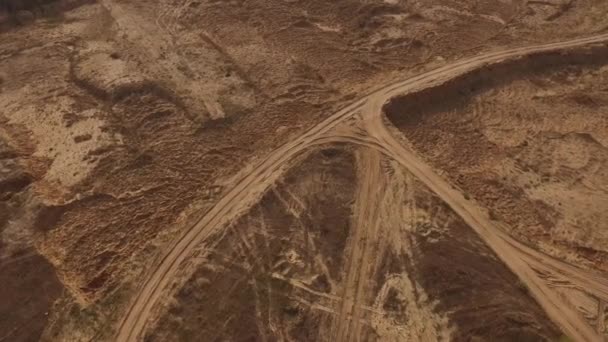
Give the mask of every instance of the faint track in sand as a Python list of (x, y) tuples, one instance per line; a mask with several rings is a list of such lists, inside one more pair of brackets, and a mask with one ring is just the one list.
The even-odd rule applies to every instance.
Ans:
[(333, 334), (337, 342), (352, 340), (358, 336), (357, 329), (360, 325), (360, 318), (361, 307), (365, 298), (364, 287), (367, 282), (370, 269), (369, 261), (371, 245), (375, 240), (378, 229), (377, 214), (377, 207), (369, 205), (369, 203), (377, 203), (379, 192), (378, 187), (382, 185), (379, 181), (382, 174), (380, 163), (381, 154), (373, 148), (364, 148), (358, 153), (359, 187), (359, 193), (356, 202), (354, 231), (350, 241), (350, 254), (348, 258), (345, 281), (343, 287), (342, 301)]
[[(582, 341), (601, 341), (601, 337), (586, 324), (566, 309), (567, 316), (555, 311), (559, 304), (526, 263), (520, 260), (488, 220), (483, 212), (465, 200), (429, 167), (423, 164), (393, 138), (383, 125), (381, 118), (382, 105), (392, 97), (433, 87), (477, 69), (523, 56), (572, 48), (608, 41), (608, 34), (549, 44), (525, 47), (489, 53), (462, 60), (405, 80), (378, 89), (352, 104), (335, 113), (295, 139), (280, 147), (258, 163), (246, 174), (241, 176), (233, 186), (202, 219), (188, 229), (168, 250), (155, 266), (135, 296), (121, 323), (116, 337), (117, 341), (134, 341), (140, 338), (154, 306), (158, 302), (177, 273), (179, 267), (188, 257), (196, 247), (204, 243), (207, 238), (225, 228), (227, 224), (251, 207), (270, 185), (279, 178), (283, 170), (292, 158), (324, 139), (338, 141), (324, 136), (331, 129), (356, 113), (361, 113), (373, 123), (372, 135), (379, 140), (383, 148), (391, 157), (399, 158), (404, 165), (442, 198), (457, 213), (481, 235), (503, 260), (529, 287), (534, 296), (548, 313), (572, 338)], [(341, 140), (350, 143), (354, 138)]]

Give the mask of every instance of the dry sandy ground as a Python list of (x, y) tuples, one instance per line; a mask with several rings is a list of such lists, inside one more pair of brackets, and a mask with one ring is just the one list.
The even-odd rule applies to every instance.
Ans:
[(398, 164), (372, 149), (344, 145), (324, 149), (308, 156), (271, 189), (251, 211), (236, 222), (207, 250), (201, 251), (202, 265), (181, 289), (145, 340), (154, 341), (207, 339), (211, 340), (258, 341), (289, 340), (298, 341), (355, 340), (370, 341), (525, 340), (556, 340), (561, 335), (518, 281), (474, 233), (441, 201)]
[[(1, 340), (110, 340), (136, 287), (166, 245), (213, 206), (234, 180), (235, 175), (347, 103), (380, 85), (434, 68), (459, 58), (499, 48), (558, 40), (601, 32), (607, 28), (608, 4), (604, 1), (474, 1), (427, 0), (411, 1), (202, 1), (135, 1), (103, 0), (95, 1), (61, 1), (12, 16), (0, 12), (0, 280), (7, 285), (0, 292)], [(157, 325), (147, 336), (160, 339), (182, 331), (170, 331), (171, 324), (178, 324), (186, 335), (197, 324), (197, 315), (180, 316), (179, 311), (201, 313), (204, 318), (234, 324), (240, 320), (196, 306), (223, 287), (202, 281), (212, 276), (235, 285), (235, 290), (252, 301), (252, 275), (282, 294), (261, 293), (259, 300), (284, 301), (286, 306), (252, 303), (240, 313), (247, 334), (263, 336), (334, 336), (347, 341), (355, 330), (363, 339), (417, 332), (411, 338), (478, 336), (482, 338), (525, 336), (551, 340), (560, 334), (528, 296), (517, 289), (515, 277), (469, 231), (466, 226), (427, 191), (379, 157), (342, 147), (324, 156), (334, 182), (285, 180), (245, 217), (281, 230), (258, 216), (271, 209), (282, 219), (310, 230), (311, 245), (291, 255), (286, 246), (298, 247), (302, 231), (280, 232), (237, 248), (235, 232), (219, 240), (208, 258), (215, 258), (188, 280), (169, 313), (158, 312)], [(407, 125), (396, 123), (425, 158), (473, 197), (494, 210), (497, 219), (506, 221), (518, 239), (535, 243), (544, 252), (589, 268), (606, 271), (606, 173), (605, 68), (595, 66), (584, 69), (564, 69), (552, 76), (531, 76), (480, 94), (479, 107), (460, 104)], [(375, 208), (378, 222), (394, 222), (374, 228), (380, 237), (399, 230), (394, 218), (429, 220), (444, 228), (437, 238), (410, 232), (388, 239), (366, 235), (374, 233), (356, 227), (372, 226), (365, 202), (392, 203), (372, 196), (361, 163), (383, 164), (384, 182), (406, 190), (410, 200), (420, 197), (424, 206)], [(437, 266), (448, 280), (458, 268), (443, 266), (438, 250), (495, 273), (476, 279), (478, 291), (499, 294), (486, 297), (461, 292), (461, 299), (450, 296), (450, 284), (432, 279)], [(300, 208), (283, 192), (290, 188), (331, 183), (341, 188), (299, 189)], [(502, 313), (482, 328), (472, 326), (467, 311), (484, 318), (500, 306)], [(378, 251), (387, 240), (402, 243), (409, 252), (387, 256)], [(189, 307), (180, 302), (185, 290), (197, 293)], [(473, 148), (479, 140), (492, 145), (492, 154)], [(274, 263), (256, 265), (249, 249)], [(517, 198), (497, 196), (497, 186), (507, 187)], [(339, 203), (340, 211), (325, 213), (324, 201)], [(371, 265), (363, 274), (354, 271), (362, 258)], [(257, 249), (273, 243), (278, 250), (268, 255)], [(229, 269), (220, 255), (241, 260)], [(363, 239), (363, 249), (353, 248), (348, 239)], [(308, 173), (305, 161), (290, 174)], [(367, 288), (359, 278), (368, 277), (378, 284)], [(475, 149), (460, 160), (454, 151)], [(263, 321), (255, 318), (261, 309), (269, 311)], [(397, 269), (384, 270), (382, 264), (391, 261)], [(488, 312), (470, 309), (473, 304), (487, 307)], [(344, 161), (350, 168), (330, 171)], [(417, 321), (403, 320), (403, 314), (421, 318)], [(286, 196), (289, 210), (277, 201)], [(463, 275), (477, 272), (465, 267)], [(458, 245), (443, 241), (458, 238)], [(467, 290), (466, 282), (453, 282)]]
[(443, 89), (445, 102), (439, 103), (423, 94), (414, 99), (396, 99), (387, 106), (388, 117), (401, 129), (413, 147), (464, 191), (490, 209), (495, 220), (507, 222), (512, 235), (546, 253), (578, 265), (608, 272), (608, 132), (608, 67), (604, 54), (595, 61), (590, 57), (573, 58), (569, 63), (553, 60), (556, 65), (549, 67), (550, 61), (508, 70), (508, 78), (501, 70), (469, 80), (467, 92), (463, 92), (462, 85)]

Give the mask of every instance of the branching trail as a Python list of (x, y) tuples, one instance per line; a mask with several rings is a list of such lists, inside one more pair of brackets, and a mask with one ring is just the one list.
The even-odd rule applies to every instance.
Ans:
[(484, 210), (465, 198), (463, 194), (451, 186), (411, 151), (403, 147), (388, 130), (380, 117), (373, 117), (368, 124), (368, 130), (371, 135), (377, 138), (388, 151), (388, 155), (404, 166), (455, 211), (486, 243), (508, 267), (512, 270), (529, 289), (531, 293), (543, 308), (551, 319), (555, 322), (571, 337), (577, 341), (602, 341), (603, 337), (581, 315), (576, 309), (565, 302), (539, 276), (530, 265), (534, 263), (535, 269), (544, 269), (550, 272), (559, 272), (567, 277), (576, 276), (573, 281), (585, 286), (589, 286), (595, 295), (602, 298), (608, 294), (604, 286), (607, 279), (583, 271), (538, 252), (534, 251), (515, 240), (509, 236), (492, 222)]
[[(359, 143), (376, 148), (394, 158), (405, 166), (443, 199), (457, 213), (478, 232), (503, 260), (524, 282), (552, 319), (560, 325), (564, 331), (577, 341), (601, 341), (599, 334), (570, 307), (564, 307), (562, 302), (542, 281), (529, 265), (522, 253), (520, 245), (490, 223), (484, 212), (467, 201), (460, 194), (398, 142), (388, 131), (381, 120), (381, 107), (391, 97), (432, 87), (479, 68), (527, 55), (578, 47), (608, 41), (608, 34), (542, 45), (525, 47), (483, 54), (447, 65), (412, 78), (382, 87), (330, 116), (299, 137), (287, 143), (247, 170), (236, 180), (234, 185), (201, 220), (191, 227), (167, 249), (166, 253), (155, 266), (136, 294), (121, 323), (116, 337), (118, 341), (134, 341), (141, 338), (154, 306), (166, 293), (179, 268), (197, 246), (204, 244), (208, 237), (221, 231), (231, 221), (243, 213), (257, 201), (268, 187), (276, 181), (292, 158), (307, 149), (324, 142), (339, 141)], [(603, 277), (591, 275), (555, 260), (551, 262), (541, 253), (532, 257), (542, 259), (542, 264), (550, 265), (567, 276), (578, 277), (578, 282), (606, 295), (605, 289), (606, 281)], [(357, 137), (333, 137), (326, 135), (331, 129), (357, 113), (361, 114), (368, 123), (369, 132), (378, 142), (373, 139)], [(344, 331), (337, 336), (348, 337)]]

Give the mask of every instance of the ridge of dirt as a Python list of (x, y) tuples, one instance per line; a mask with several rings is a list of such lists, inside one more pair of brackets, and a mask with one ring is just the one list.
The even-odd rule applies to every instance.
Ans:
[(83, 76), (84, 72), (79, 67), (80, 58), (75, 52), (70, 55), (70, 64), (69, 73), (70, 81), (83, 90), (105, 104), (110, 107), (115, 104), (120, 103), (128, 97), (134, 94), (149, 94), (166, 101), (172, 104), (182, 111), (187, 111), (187, 108), (183, 101), (170, 90), (165, 87), (161, 83), (150, 80), (141, 80), (137, 79), (133, 81), (116, 84), (102, 85), (94, 80), (90, 80)]

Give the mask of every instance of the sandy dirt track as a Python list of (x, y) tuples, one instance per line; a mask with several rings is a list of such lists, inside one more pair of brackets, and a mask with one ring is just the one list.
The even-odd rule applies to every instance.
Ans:
[[(514, 240), (502, 231), (497, 225), (492, 223), (482, 209), (467, 201), (461, 193), (453, 188), (411, 152), (402, 147), (377, 118), (370, 129), (387, 149), (391, 156), (401, 163), (440, 197), (469, 224), (522, 281), (527, 285), (531, 292), (552, 319), (560, 325), (564, 331), (577, 340), (584, 341), (599, 341), (603, 339), (594, 328), (587, 323), (575, 309), (567, 305), (543, 282), (535, 271), (545, 270), (551, 273), (560, 273), (576, 285), (590, 288), (597, 297), (604, 298), (608, 294), (607, 289), (608, 281), (594, 274), (585, 272), (536, 252)], [(568, 276), (573, 271), (577, 278)]]
[(382, 183), (378, 181), (382, 172), (380, 168), (380, 152), (374, 149), (367, 149), (362, 153), (360, 169), (362, 184), (357, 201), (355, 215), (356, 224), (352, 245), (351, 254), (348, 259), (350, 263), (347, 272), (346, 286), (337, 324), (332, 334), (339, 341), (348, 341), (360, 336), (360, 317), (362, 289), (368, 278), (370, 245), (374, 240), (378, 230), (377, 213), (377, 207), (368, 203), (378, 203)]
[[(563, 305), (559, 297), (546, 286), (535, 271), (540, 269), (550, 273), (559, 273), (576, 285), (589, 289), (605, 301), (608, 296), (608, 281), (602, 277), (584, 272), (535, 252), (511, 239), (489, 220), (483, 210), (467, 200), (399, 143), (387, 129), (381, 117), (383, 104), (393, 96), (426, 89), (485, 66), (533, 54), (572, 48), (606, 42), (608, 34), (569, 41), (521, 48), (485, 54), (457, 62), (407, 80), (386, 86), (334, 114), (301, 136), (273, 152), (268, 157), (246, 173), (226, 195), (195, 225), (190, 228), (169, 250), (152, 272), (140, 289), (121, 324), (117, 337), (118, 342), (138, 340), (145, 329), (153, 307), (166, 292), (180, 266), (189, 256), (195, 247), (205, 243), (206, 239), (219, 231), (254, 203), (278, 177), (291, 159), (312, 146), (329, 141), (363, 142), (382, 151), (402, 164), (438, 195), (471, 226), (526, 285), (548, 314), (566, 333), (576, 340), (585, 341), (602, 341), (595, 329), (585, 322), (575, 310)], [(358, 114), (363, 120), (370, 137), (335, 137), (329, 132), (340, 123)], [(342, 309), (356, 317), (356, 300), (358, 291), (355, 287), (347, 292)], [(335, 330), (338, 340), (348, 340), (348, 332), (357, 327), (343, 321)], [(373, 216), (368, 214), (369, 208), (360, 208), (366, 220), (371, 220)], [(365, 258), (365, 249), (353, 258), (353, 266), (357, 258)], [(353, 274), (348, 276), (361, 277), (361, 273)]]

